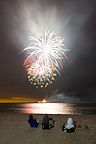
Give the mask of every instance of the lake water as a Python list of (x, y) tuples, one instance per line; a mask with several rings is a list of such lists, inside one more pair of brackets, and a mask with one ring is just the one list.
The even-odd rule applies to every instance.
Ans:
[(96, 114), (96, 103), (81, 103), (77, 104), (61, 103), (21, 103), (19, 104), (15, 103), (17, 104), (9, 103), (3, 103), (5, 104), (0, 104), (0, 112), (9, 112), (7, 111), (19, 113), (29, 114), (33, 113), (31, 114), (46, 114), (44, 113), (51, 114)]
[(8, 111), (13, 112), (19, 113), (30, 114), (46, 114), (44, 113), (51, 114), (96, 114), (96, 103), (83, 103), (73, 104), (69, 103), (71, 104), (67, 103), (21, 103), (17, 104), (16, 102), (16, 104), (10, 103), (2, 103), (4, 104), (0, 104), (0, 112), (10, 112)]

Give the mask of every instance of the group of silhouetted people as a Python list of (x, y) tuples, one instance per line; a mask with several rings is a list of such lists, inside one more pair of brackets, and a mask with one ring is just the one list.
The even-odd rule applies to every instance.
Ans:
[[(42, 129), (49, 129), (54, 127), (54, 123), (55, 121), (51, 118), (49, 118), (47, 114), (45, 114), (42, 122)], [(32, 113), (31, 115), (29, 115), (28, 123), (30, 124), (30, 127), (36, 127), (34, 128), (39, 127), (37, 126), (41, 123), (34, 118), (33, 117)]]
[[(77, 121), (73, 122), (72, 118), (68, 118), (67, 123), (65, 124), (63, 123), (62, 127), (62, 131), (70, 133), (73, 132), (75, 132), (76, 126), (76, 122)], [(49, 114), (45, 114), (42, 121), (42, 129), (49, 129), (54, 127), (55, 120), (54, 120), (47, 115)], [(30, 127), (36, 127), (34, 128), (39, 127), (37, 126), (41, 123), (34, 118), (33, 117), (32, 113), (31, 115), (29, 115), (28, 123), (30, 124)]]

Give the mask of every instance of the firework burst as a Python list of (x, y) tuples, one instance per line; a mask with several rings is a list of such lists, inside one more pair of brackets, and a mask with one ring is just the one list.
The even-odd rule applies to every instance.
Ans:
[(27, 51), (28, 51), (28, 57), (25, 59), (24, 64), (25, 67), (28, 75), (28, 80), (29, 78), (30, 83), (36, 86), (36, 88), (41, 87), (47, 87), (49, 83), (50, 85), (54, 79), (55, 81), (56, 72), (60, 74), (60, 68), (64, 67), (63, 66), (61, 61), (64, 57), (67, 58), (66, 51), (67, 53), (68, 49), (66, 49), (64, 43), (64, 39), (62, 39), (62, 37), (57, 36), (55, 32), (50, 32), (49, 30), (45, 30), (44, 33), (40, 33), (39, 35), (35, 37), (31, 36), (29, 37), (31, 42), (28, 47), (27, 47), (20, 52)]

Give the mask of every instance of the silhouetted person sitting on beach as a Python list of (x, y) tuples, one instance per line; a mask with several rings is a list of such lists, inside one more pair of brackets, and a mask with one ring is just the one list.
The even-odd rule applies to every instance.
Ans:
[(42, 125), (42, 129), (49, 129), (49, 118), (47, 114), (45, 114), (43, 118)]
[(52, 120), (54, 119), (48, 117), (48, 114), (45, 114), (43, 118), (42, 125), (42, 129), (49, 129), (53, 127), (54, 127), (54, 122), (56, 122)]
[(64, 127), (64, 131), (69, 133), (74, 132), (75, 132), (75, 128), (72, 118), (68, 118), (67, 122)]
[(36, 119), (34, 119), (32, 114), (30, 115), (29, 116), (28, 122), (30, 125), (30, 127), (36, 127), (34, 128), (38, 127), (38, 123), (37, 123)]

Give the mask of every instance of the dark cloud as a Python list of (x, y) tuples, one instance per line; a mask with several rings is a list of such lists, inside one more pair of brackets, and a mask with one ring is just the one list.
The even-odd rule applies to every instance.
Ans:
[[(60, 93), (55, 96), (56, 100), (59, 94), (60, 99), (65, 98), (70, 100), (74, 99), (74, 95), (70, 97), (70, 93), (77, 92), (75, 95), (76, 99), (80, 99), (91, 100), (96, 100), (96, 95), (92, 93), (93, 95), (91, 99), (91, 93), (96, 87), (96, 67), (95, 69), (96, 61), (96, 7), (95, 9), (96, 4), (95, 0), (89, 1), (91, 0), (59, 0), (61, 1), (55, 0), (22, 0), (24, 1), (16, 0), (17, 1), (9, 0), (1, 0), (0, 3), (0, 71), (0, 95), (2, 95), (2, 91), (6, 91), (6, 93), (10, 93), (12, 95), (9, 91), (13, 90), (14, 93), (18, 95), (19, 94), (24, 95), (30, 97), (44, 97), (46, 94), (51, 95), (55, 89), (59, 89)], [(23, 48), (27, 46), (28, 42), (28, 36), (35, 33), (37, 29), (41, 31), (44, 29), (45, 24), (47, 24), (49, 28), (56, 31), (60, 35), (64, 37), (66, 47), (71, 50), (68, 54), (68, 60), (64, 62), (64, 68), (61, 72), (61, 76), (58, 75), (52, 85), (45, 89), (36, 89), (32, 86), (28, 82), (24, 67), (23, 68), (23, 63), (25, 56), (24, 54), (19, 55), (19, 53)]]

